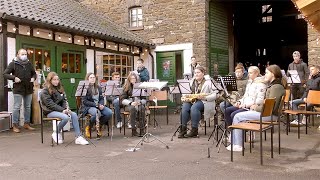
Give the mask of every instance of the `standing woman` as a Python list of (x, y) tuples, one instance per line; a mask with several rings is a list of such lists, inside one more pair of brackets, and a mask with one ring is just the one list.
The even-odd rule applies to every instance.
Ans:
[(60, 132), (70, 119), (72, 122), (72, 124), (75, 131), (75, 144), (87, 145), (88, 143), (81, 135), (78, 118), (77, 114), (69, 109), (64, 89), (60, 82), (58, 75), (54, 72), (50, 72), (47, 77), (44, 85), (44, 89), (41, 92), (40, 98), (43, 109), (43, 113), (49, 118), (61, 118), (62, 120), (58, 126), (58, 140), (55, 132), (52, 133), (52, 137), (55, 142), (60, 144), (63, 143), (63, 140)]
[(130, 118), (132, 129), (132, 136), (138, 136), (138, 132), (137, 132), (135, 123), (136, 121), (138, 110), (139, 112), (142, 120), (141, 121), (138, 117), (140, 132), (141, 130), (141, 134), (144, 134), (144, 122), (143, 122), (145, 115), (145, 107), (146, 101), (144, 100), (140, 100), (136, 97), (132, 97), (133, 90), (133, 86), (137, 81), (138, 78), (135, 73), (130, 73), (127, 78), (123, 87), (124, 91), (121, 97), (123, 106), (124, 105), (129, 107), (128, 108), (130, 113)]
[(112, 112), (108, 107), (104, 106), (104, 98), (103, 96), (101, 87), (97, 84), (97, 79), (95, 75), (96, 74), (89, 72), (84, 79), (89, 81), (89, 86), (87, 90), (86, 96), (82, 97), (82, 106), (81, 111), (84, 115), (89, 114), (91, 115), (91, 120), (90, 118), (91, 123), (89, 122), (88, 121), (85, 130), (86, 137), (90, 137), (90, 124), (96, 121), (97, 137), (98, 138), (102, 137), (101, 126), (102, 124), (106, 124), (111, 118), (112, 116)]

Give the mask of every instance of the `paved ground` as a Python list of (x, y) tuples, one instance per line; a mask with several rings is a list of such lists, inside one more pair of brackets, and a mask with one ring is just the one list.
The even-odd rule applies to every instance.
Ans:
[[(65, 144), (53, 147), (50, 146), (50, 135), (49, 124), (45, 134), (45, 144), (40, 143), (40, 130), (15, 134), (11, 132), (0, 132), (0, 179), (114, 179), (236, 179), (319, 179), (320, 171), (320, 141), (319, 137), (320, 133), (315, 127), (311, 127), (308, 135), (302, 134), (301, 139), (297, 139), (297, 132), (294, 127), (288, 137), (282, 129), (282, 155), (277, 154), (278, 147), (275, 151), (274, 159), (270, 159), (270, 138), (265, 142), (264, 165), (260, 167), (258, 142), (251, 155), (247, 149), (244, 157), (239, 153), (235, 153), (234, 162), (230, 162), (230, 153), (224, 147), (219, 154), (216, 147), (212, 146), (212, 142), (208, 142), (203, 129), (200, 130), (200, 138), (188, 139), (176, 139), (170, 142), (171, 136), (179, 122), (179, 116), (171, 113), (169, 125), (165, 125), (165, 116), (157, 117), (163, 128), (150, 129), (151, 133), (168, 144), (170, 148), (166, 149), (164, 145), (157, 141), (143, 144), (137, 152), (129, 152), (125, 150), (133, 147), (141, 139), (136, 137), (130, 137), (128, 132), (126, 137), (119, 133), (119, 129), (115, 129), (115, 133), (112, 142), (109, 137), (105, 137), (99, 141), (92, 139), (94, 145), (82, 146), (73, 144), (73, 132), (65, 132)], [(208, 158), (208, 147), (211, 147), (211, 158)], [(278, 141), (276, 137), (274, 142), (276, 148)], [(209, 127), (208, 134), (212, 131), (213, 127)], [(72, 142), (69, 146), (65, 146), (68, 142)]]

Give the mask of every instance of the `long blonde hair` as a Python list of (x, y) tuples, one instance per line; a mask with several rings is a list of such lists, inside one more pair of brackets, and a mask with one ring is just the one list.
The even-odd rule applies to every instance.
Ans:
[(130, 81), (132, 76), (134, 76), (136, 79), (138, 83), (138, 78), (136, 74), (134, 72), (130, 72), (129, 75), (128, 75), (123, 87), (125, 92), (129, 91), (131, 87), (131, 82)]

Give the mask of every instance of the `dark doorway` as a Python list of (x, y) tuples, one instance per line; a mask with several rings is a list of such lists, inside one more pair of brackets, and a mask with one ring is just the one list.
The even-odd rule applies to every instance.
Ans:
[(277, 64), (283, 69), (287, 69), (288, 64), (292, 61), (292, 53), (296, 50), (300, 51), (302, 58), (306, 63), (308, 62), (307, 31), (307, 24), (293, 4), (290, 0), (283, 0), (279, 1), (232, 1), (233, 8), (235, 48), (235, 61), (244, 63), (247, 65), (260, 65), (260, 69), (264, 71), (267, 61), (270, 61), (270, 64)]

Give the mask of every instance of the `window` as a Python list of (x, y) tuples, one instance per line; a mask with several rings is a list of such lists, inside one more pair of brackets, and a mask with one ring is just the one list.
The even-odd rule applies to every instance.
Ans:
[(64, 73), (80, 73), (81, 71), (81, 55), (76, 53), (62, 53), (62, 59), (61, 72)]
[(142, 8), (140, 7), (133, 7), (135, 8), (130, 8), (129, 12), (130, 16), (129, 14), (130, 18), (129, 16), (130, 27), (135, 28), (139, 27), (143, 27), (143, 19)]
[(113, 54), (109, 54), (107, 55), (103, 55), (103, 79), (107, 80), (111, 80), (111, 76), (113, 72), (118, 72), (120, 73), (121, 81), (124, 82), (124, 81), (127, 77), (130, 71), (133, 71), (133, 60), (132, 56), (121, 55)]
[(268, 22), (272, 22), (272, 6), (270, 5), (262, 5), (262, 13), (261, 22), (264, 23)]
[(29, 47), (31, 48), (26, 48), (27, 52), (28, 59), (32, 62), (35, 68), (35, 70), (39, 71), (50, 72), (51, 70), (51, 63), (50, 50), (34, 48)]

